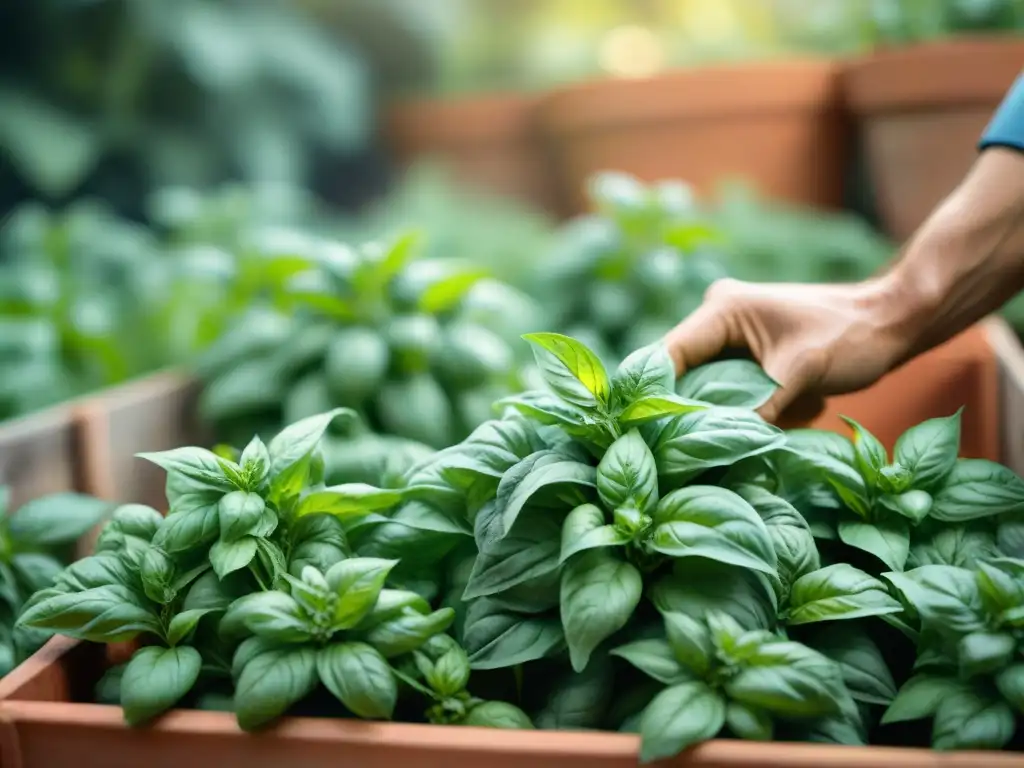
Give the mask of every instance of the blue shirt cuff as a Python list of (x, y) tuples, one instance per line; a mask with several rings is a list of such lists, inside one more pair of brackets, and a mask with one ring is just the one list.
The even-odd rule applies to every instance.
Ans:
[(1008, 147), (1024, 153), (1024, 75), (1020, 75), (1017, 79), (991, 120), (983, 134), (979, 143), (979, 151), (994, 146)]

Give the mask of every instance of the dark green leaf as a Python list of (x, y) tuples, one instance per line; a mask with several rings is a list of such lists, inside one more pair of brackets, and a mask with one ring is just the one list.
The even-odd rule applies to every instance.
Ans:
[(679, 662), (669, 643), (663, 639), (640, 639), (612, 649), (609, 654), (622, 658), (648, 676), (666, 685), (677, 684), (689, 678), (689, 673)]
[(738, 359), (709, 363), (688, 371), (678, 382), (677, 391), (680, 396), (694, 400), (706, 402), (714, 405), (756, 409), (765, 404), (780, 385), (769, 377), (756, 362)]
[(463, 634), (463, 641), (473, 669), (493, 669), (514, 666), (552, 655), (564, 646), (564, 637), (560, 621), (553, 618), (521, 615), (504, 609), (485, 598), (471, 602), (467, 609)]
[(501, 701), (485, 701), (473, 707), (467, 714), (463, 722), (465, 726), (513, 729), (532, 729), (533, 725), (529, 718), (523, 711), (511, 704)]
[(911, 471), (913, 488), (928, 491), (933, 490), (941, 485), (956, 463), (960, 440), (961, 418), (961, 410), (951, 416), (927, 420), (907, 430), (897, 441), (894, 452), (894, 460)]
[(791, 717), (818, 717), (839, 713), (840, 702), (845, 690), (838, 665), (823, 655), (799, 643), (782, 640), (771, 640), (763, 643), (747, 659), (745, 667), (725, 685), (725, 689), (730, 698), (774, 714)]
[(650, 512), (658, 502), (658, 485), (657, 470), (653, 455), (637, 430), (633, 429), (615, 441), (607, 450), (597, 467), (596, 482), (598, 493), (605, 506), (610, 509), (628, 505), (644, 513)]
[(160, 625), (157, 617), (136, 592), (121, 585), (106, 585), (68, 594), (57, 594), (29, 606), (20, 616), (19, 623), (32, 628), (54, 630), (69, 636), (94, 642), (118, 642), (131, 639), (141, 632), (160, 633)]
[(947, 522), (960, 522), (1002, 514), (1024, 511), (1024, 481), (1013, 471), (997, 463), (980, 459), (961, 459), (954, 464), (942, 484), (934, 494), (931, 517)]
[(790, 625), (840, 619), (851, 619), (902, 612), (902, 607), (898, 601), (889, 595), (884, 583), (868, 574), (845, 563), (837, 563), (805, 575), (792, 584), (788, 621)]
[(689, 746), (714, 738), (721, 730), (725, 722), (726, 703), (721, 695), (700, 682), (686, 682), (668, 688), (657, 695), (644, 711), (640, 725), (641, 737), (641, 762), (648, 762), (673, 757)]
[(928, 674), (917, 674), (909, 679), (899, 690), (895, 698), (884, 714), (881, 721), (884, 724), (896, 723), (921, 719), (933, 716), (942, 701), (958, 695), (965, 690), (965, 684), (953, 677), (941, 677)]
[(25, 545), (45, 547), (75, 541), (101, 522), (114, 509), (110, 503), (85, 495), (74, 493), (60, 493), (46, 496), (27, 502), (7, 518), (8, 530), (14, 540)]
[(245, 730), (254, 730), (267, 724), (282, 714), (291, 706), (312, 692), (318, 683), (317, 666), (317, 652), (311, 647), (292, 647), (265, 650), (247, 661), (240, 671), (235, 691), (234, 706), (239, 727)]
[(875, 705), (889, 705), (898, 693), (891, 673), (879, 648), (866, 632), (857, 626), (832, 624), (815, 634), (810, 644), (817, 650), (838, 663), (845, 685), (855, 700)]
[(632, 535), (615, 526), (606, 523), (604, 512), (594, 504), (585, 504), (577, 507), (566, 517), (562, 528), (560, 562), (564, 562), (573, 555), (584, 550), (605, 547), (621, 546), (632, 540)]
[(950, 566), (926, 565), (901, 574), (889, 573), (883, 574), (905, 597), (918, 613), (925, 628), (929, 628), (941, 634), (951, 634), (958, 637), (981, 629), (985, 624), (981, 596), (975, 576), (971, 571)]
[(514, 531), (488, 550), (479, 554), (473, 568), (464, 596), (466, 600), (497, 594), (532, 578), (551, 572), (559, 567), (560, 539), (560, 530), (554, 521), (542, 518), (528, 518)]
[(225, 495), (218, 504), (218, 514), (220, 525), (220, 540), (226, 542), (232, 542), (245, 536), (254, 535), (263, 518), (266, 508), (263, 498), (257, 494), (243, 491), (235, 491)]
[(972, 690), (963, 690), (941, 699), (935, 713), (932, 736), (932, 747), (938, 750), (959, 750), (1002, 749), (1014, 735), (1016, 723), (1013, 711), (1006, 702)]
[(839, 523), (838, 531), (840, 539), (846, 544), (874, 555), (894, 571), (902, 571), (906, 563), (909, 553), (910, 532), (908, 523), (904, 520), (893, 518), (883, 518), (874, 523), (846, 520)]
[(190, 690), (198, 679), (203, 659), (195, 648), (184, 646), (173, 648), (149, 646), (137, 650), (123, 672), (120, 684), (120, 698), (125, 720), (131, 725), (139, 725), (168, 710)]
[(363, 643), (350, 642), (330, 645), (317, 651), (316, 661), (319, 676), (325, 685), (351, 712), (364, 719), (391, 719), (397, 699), (397, 685), (388, 663), (377, 650)]

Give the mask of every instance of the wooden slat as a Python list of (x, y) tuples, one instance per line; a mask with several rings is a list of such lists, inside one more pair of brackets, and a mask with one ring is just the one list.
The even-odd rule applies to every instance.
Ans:
[(1004, 463), (1019, 474), (1024, 475), (1024, 349), (1014, 330), (1002, 318), (991, 318), (986, 325), (998, 364), (1001, 458)]
[(77, 428), (73, 410), (69, 405), (49, 409), (0, 424), (0, 484), (10, 487), (12, 509), (34, 498), (55, 492), (79, 490), (82, 482), (76, 470)]

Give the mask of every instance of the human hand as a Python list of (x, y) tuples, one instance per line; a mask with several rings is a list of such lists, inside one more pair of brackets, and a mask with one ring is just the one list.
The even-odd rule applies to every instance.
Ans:
[(665, 340), (678, 374), (713, 359), (727, 349), (746, 349), (781, 386), (759, 412), (766, 420), (786, 424), (806, 423), (824, 408), (824, 396), (851, 392), (868, 386), (904, 360), (909, 350), (908, 336), (892, 320), (894, 298), (879, 281), (844, 285), (762, 284), (720, 279), (710, 287), (701, 306), (665, 336)]

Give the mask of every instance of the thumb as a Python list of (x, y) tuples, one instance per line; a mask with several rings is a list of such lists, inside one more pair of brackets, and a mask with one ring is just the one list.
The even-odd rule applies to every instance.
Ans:
[(664, 340), (678, 377), (691, 368), (698, 366), (719, 355), (729, 343), (728, 325), (725, 314), (719, 305), (709, 302), (705, 302), (689, 315), (665, 336)]
[(774, 423), (795, 404), (805, 405), (809, 416), (816, 415), (823, 407), (823, 400), (819, 397), (808, 397), (808, 390), (819, 377), (819, 367), (814, 353), (779, 351), (764, 361), (764, 371), (780, 385), (769, 400), (757, 411), (768, 422)]

